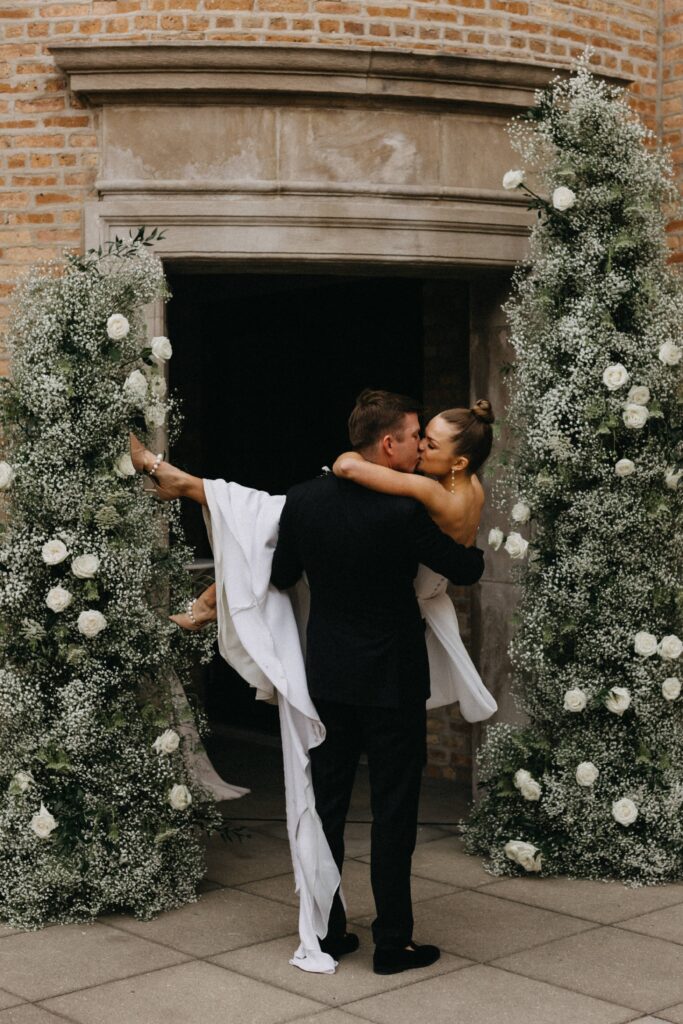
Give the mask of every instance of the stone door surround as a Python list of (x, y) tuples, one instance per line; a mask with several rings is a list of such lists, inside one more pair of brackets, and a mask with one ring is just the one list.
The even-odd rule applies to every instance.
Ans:
[(551, 69), (523, 63), (491, 61), (458, 56), (304, 46), (263, 46), (190, 43), (116, 44), (53, 46), (50, 50), (76, 96), (99, 109), (100, 159), (96, 201), (86, 205), (86, 245), (94, 245), (124, 228), (142, 223), (165, 226), (168, 238), (157, 249), (165, 258), (230, 262), (401, 265), (405, 268), (509, 267), (524, 255), (529, 222), (523, 196), (502, 190), (501, 175), (517, 162), (505, 131), (507, 120), (533, 103), (533, 93), (553, 76)]

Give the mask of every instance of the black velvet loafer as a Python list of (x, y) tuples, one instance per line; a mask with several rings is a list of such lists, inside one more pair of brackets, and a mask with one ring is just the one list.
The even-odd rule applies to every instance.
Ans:
[(336, 959), (342, 956), (355, 952), (359, 947), (359, 937), (354, 933), (346, 933), (345, 935), (331, 938), (326, 937), (320, 940), (320, 946), (321, 950)]
[(426, 967), (436, 962), (440, 957), (440, 951), (438, 947), (431, 945), (419, 945), (411, 941), (408, 948), (375, 948), (373, 960), (373, 969), (375, 974), (386, 975), (400, 973), (407, 970)]

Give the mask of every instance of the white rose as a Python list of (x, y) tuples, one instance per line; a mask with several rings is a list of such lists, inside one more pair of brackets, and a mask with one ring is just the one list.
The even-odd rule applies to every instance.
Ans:
[(653, 655), (657, 652), (657, 641), (654, 635), (645, 631), (639, 631), (634, 638), (634, 649), (636, 653), (644, 657), (649, 657)]
[(610, 691), (604, 702), (608, 710), (613, 713), (618, 715), (622, 715), (630, 705), (631, 701), (631, 696), (629, 690), (623, 687), (613, 687)]
[(127, 318), (121, 314), (112, 314), (108, 319), (106, 328), (108, 337), (113, 340), (120, 340), (128, 335), (130, 327)]
[(642, 429), (646, 423), (649, 417), (649, 410), (644, 406), (632, 403), (628, 403), (624, 406), (622, 416), (624, 424), (630, 429)]
[(518, 532), (513, 532), (508, 535), (504, 545), (505, 549), (512, 559), (521, 559), (525, 557), (529, 544)]
[(150, 428), (157, 428), (163, 426), (166, 419), (166, 411), (164, 407), (158, 404), (155, 404), (148, 407), (145, 411), (145, 421)]
[(580, 712), (587, 706), (587, 695), (581, 688), (573, 688), (565, 692), (564, 697), (564, 709), (571, 712)]
[(525, 800), (530, 801), (539, 801), (542, 791), (540, 784), (536, 780), (532, 779), (522, 784), (520, 791)]
[(661, 689), (662, 690), (662, 694), (666, 700), (671, 701), (675, 700), (680, 696), (681, 690), (681, 681), (676, 677), (669, 677), (663, 681)]
[(53, 612), (58, 613), (64, 611), (72, 602), (73, 598), (71, 593), (61, 586), (57, 586), (50, 589), (46, 597), (46, 604)]
[(609, 366), (604, 370), (602, 380), (606, 387), (611, 391), (616, 391), (625, 385), (629, 379), (629, 375), (627, 370), (620, 362)]
[(599, 776), (599, 769), (591, 762), (581, 762), (576, 769), (576, 780), (578, 784), (585, 787), (589, 787), (593, 785)]
[(658, 652), (661, 657), (666, 660), (674, 660), (678, 659), (683, 651), (683, 643), (677, 635), (666, 635), (661, 641), (658, 646)]
[(88, 609), (81, 612), (77, 622), (78, 630), (85, 636), (89, 638), (94, 637), (107, 627), (107, 621), (104, 615), (99, 611), (92, 609)]
[(489, 531), (488, 540), (488, 544), (494, 548), (494, 550), (498, 550), (503, 542), (504, 536), (503, 532), (498, 528), (494, 528)]
[(11, 465), (4, 461), (0, 461), (0, 491), (8, 490), (11, 486), (15, 478), (15, 473)]
[(520, 789), (522, 785), (532, 780), (531, 773), (524, 769), (518, 769), (515, 774), (513, 780), (516, 788)]
[(57, 822), (51, 813), (47, 810), (41, 801), (40, 811), (33, 816), (30, 823), (31, 828), (37, 836), (43, 839), (48, 838), (51, 833), (57, 826)]
[(124, 392), (127, 396), (140, 404), (144, 402), (148, 389), (147, 377), (138, 369), (131, 372), (126, 379), (123, 386)]
[(635, 465), (633, 461), (626, 458), (624, 458), (617, 461), (614, 468), (614, 471), (617, 476), (623, 478), (630, 476), (635, 470)]
[(669, 341), (661, 345), (658, 351), (658, 357), (663, 364), (670, 366), (674, 366), (679, 363), (683, 354), (683, 350), (673, 343)]
[(152, 353), (154, 357), (162, 361), (166, 361), (172, 357), (172, 346), (168, 338), (164, 336), (160, 336), (152, 338), (151, 345)]
[(515, 170), (511, 169), (506, 172), (502, 179), (503, 188), (507, 190), (513, 190), (519, 187), (524, 182), (524, 171), (520, 169)]
[(83, 579), (89, 579), (95, 577), (100, 565), (100, 561), (97, 555), (93, 554), (84, 554), (74, 558), (71, 564), (73, 574), (77, 577)]
[(560, 186), (553, 191), (552, 198), (552, 204), (554, 208), (560, 211), (564, 211), (572, 207), (576, 201), (576, 195), (572, 190), (564, 186)]
[(134, 476), (136, 472), (129, 453), (125, 452), (118, 457), (114, 464), (114, 473), (121, 479)]
[(537, 847), (532, 844), (522, 841), (510, 841), (505, 844), (504, 850), (507, 857), (517, 863), (524, 867), (526, 871), (536, 872), (540, 871), (542, 863), (542, 856)]
[(672, 467), (668, 467), (664, 477), (666, 488), (673, 490), (677, 490), (681, 477), (683, 474), (683, 469), (679, 469), (677, 470)]
[(167, 729), (157, 737), (152, 746), (154, 750), (159, 754), (170, 754), (177, 750), (180, 742), (180, 738), (177, 732), (172, 729)]
[(55, 565), (61, 563), (68, 555), (68, 551), (65, 544), (60, 539), (53, 539), (44, 544), (42, 548), (42, 557), (45, 563), (49, 565)]
[(524, 501), (519, 501), (512, 507), (511, 516), (513, 521), (522, 524), (528, 522), (531, 514), (530, 508)]
[(153, 396), (159, 399), (163, 399), (166, 395), (167, 391), (167, 386), (165, 378), (162, 373), (155, 373), (149, 377), (149, 382), (150, 390)]
[(638, 816), (638, 810), (636, 805), (631, 799), (624, 797), (612, 803), (612, 814), (616, 821), (622, 825), (627, 826), (635, 822)]
[(19, 771), (12, 777), (12, 783), (18, 792), (22, 793), (26, 792), (35, 781), (31, 773), (23, 771)]
[(174, 810), (186, 810), (192, 802), (192, 797), (190, 791), (185, 785), (179, 784), (175, 784), (168, 793), (168, 801)]
[(651, 396), (648, 386), (633, 386), (628, 393), (627, 401), (637, 405), (647, 405), (650, 400)]

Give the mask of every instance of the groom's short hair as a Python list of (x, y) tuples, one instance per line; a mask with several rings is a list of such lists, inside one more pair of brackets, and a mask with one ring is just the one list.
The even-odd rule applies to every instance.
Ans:
[(395, 433), (400, 441), (400, 436), (403, 420), (406, 414), (415, 413), (419, 415), (422, 411), (421, 404), (411, 397), (382, 390), (364, 389), (358, 396), (348, 422), (349, 439), (354, 449), (361, 450), (372, 447), (387, 433)]

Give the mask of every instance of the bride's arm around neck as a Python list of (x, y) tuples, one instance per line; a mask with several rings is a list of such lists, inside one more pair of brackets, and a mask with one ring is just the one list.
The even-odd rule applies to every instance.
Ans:
[[(402, 472), (367, 461), (358, 452), (346, 452), (339, 456), (332, 467), (336, 476), (347, 479), (373, 490), (383, 493), (411, 497), (421, 503), (442, 531), (461, 543), (471, 546), (474, 542), (483, 500), (479, 504), (477, 488), (473, 488), (471, 499), (460, 494), (456, 495), (450, 493), (434, 479), (413, 473)], [(476, 502), (478, 506), (475, 511), (472, 506)]]

